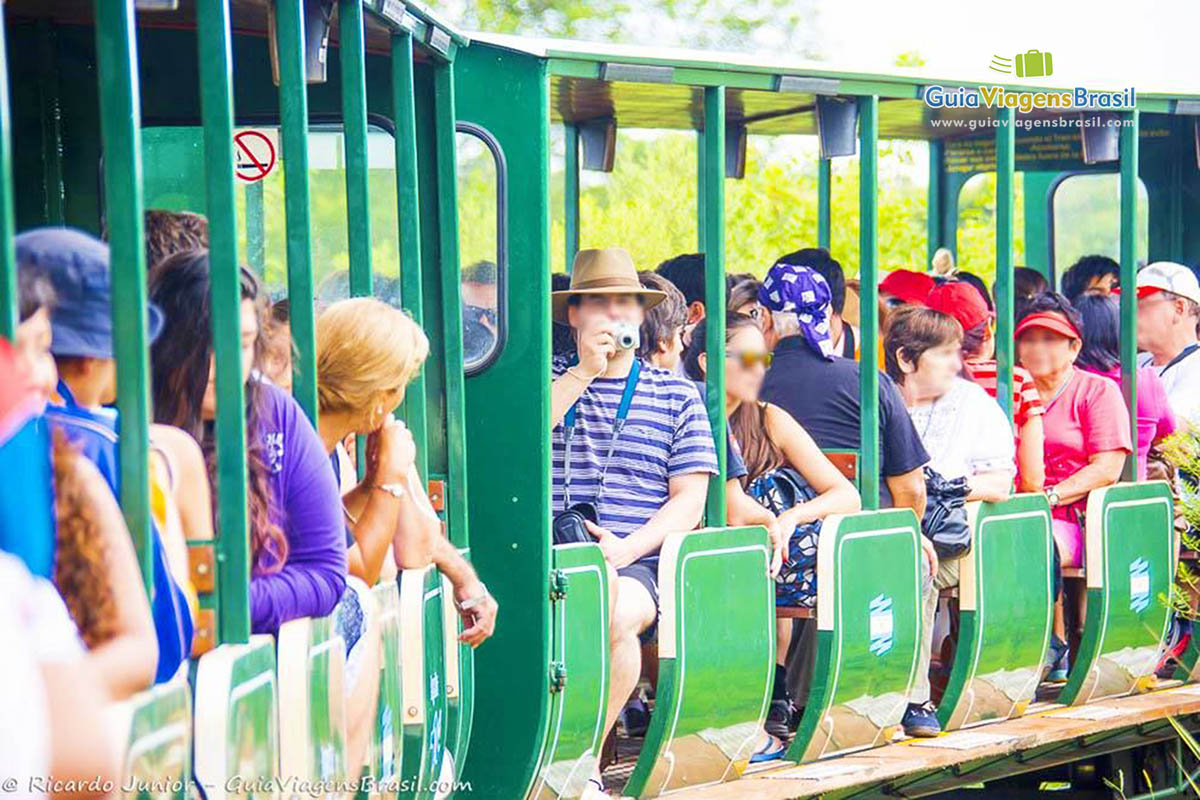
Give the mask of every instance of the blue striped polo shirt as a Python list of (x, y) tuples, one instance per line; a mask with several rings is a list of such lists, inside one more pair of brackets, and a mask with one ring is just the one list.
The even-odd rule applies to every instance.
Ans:
[[(572, 503), (593, 502), (597, 507), (600, 525), (623, 537), (644, 525), (668, 500), (668, 479), (690, 473), (716, 474), (717, 464), (711, 430), (704, 404), (691, 381), (644, 362), (626, 421), (609, 463), (602, 496), (597, 500), (600, 473), (612, 438), (614, 421), (625, 387), (626, 378), (600, 378), (593, 380), (578, 401), (576, 428), (571, 444), (572, 455), (570, 498)], [(564, 452), (563, 423), (560, 419), (552, 433), (553, 511), (563, 510)], [(564, 374), (570, 362), (555, 359), (552, 370), (555, 378)]]

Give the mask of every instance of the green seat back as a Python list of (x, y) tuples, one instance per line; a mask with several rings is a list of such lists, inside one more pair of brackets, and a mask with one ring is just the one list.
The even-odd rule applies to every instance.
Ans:
[(253, 636), (248, 644), (223, 644), (199, 658), (195, 674), (194, 732), (195, 742), (194, 773), (206, 789), (209, 800), (220, 800), (228, 796), (276, 797), (275, 791), (264, 790), (278, 773), (279, 757), (278, 701), (275, 641), (270, 635)]
[(1021, 715), (1034, 697), (1043, 669), (1051, 631), (1053, 594), (1053, 544), (1049, 506), (1043, 494), (1018, 495), (1002, 503), (972, 503), (967, 506), (972, 533), (972, 550), (960, 560), (959, 611), (959, 635), (950, 679), (938, 709), (944, 729), (950, 730)]
[(1129, 694), (1151, 686), (1171, 617), (1166, 602), (1174, 578), (1178, 549), (1174, 528), (1173, 501), (1170, 487), (1162, 481), (1133, 484), (1120, 484), (1091, 492), (1087, 504), (1085, 540), (1086, 553), (1087, 609), (1083, 637), (1060, 701), (1072, 705)]
[(921, 589), (924, 570), (921, 557), (920, 530), (914, 514), (908, 508), (828, 517), (824, 522), (818, 547), (817, 658), (812, 686), (798, 731), (786, 755), (789, 760), (806, 761), (888, 743), (901, 722), (917, 667), (920, 632)]
[(579, 797), (597, 764), (602, 743), (603, 726), (607, 705), (609, 677), (609, 568), (597, 544), (585, 543), (553, 546), (552, 609), (552, 692), (544, 747), (539, 759), (539, 770), (527, 796), (541, 800)]
[(435, 567), (429, 566), (418, 570), (404, 570), (400, 578), (402, 695), (404, 699), (402, 771), (400, 797), (427, 800), (434, 797), (446, 750), (447, 709), (443, 663), (445, 655), (443, 632), (444, 618), (442, 577)]
[(773, 674), (775, 644), (774, 586), (767, 576), (771, 552), (765, 528), (702, 529), (668, 536), (661, 550), (659, 570), (660, 619), (659, 626), (659, 677), (655, 706), (640, 757), (624, 793), (628, 795), (652, 798), (672, 790), (739, 778), (761, 737)]

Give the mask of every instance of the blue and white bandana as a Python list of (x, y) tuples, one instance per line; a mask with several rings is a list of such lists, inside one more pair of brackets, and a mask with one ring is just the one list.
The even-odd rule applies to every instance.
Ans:
[(797, 315), (805, 339), (815, 352), (827, 360), (834, 360), (834, 351), (830, 333), (831, 292), (824, 278), (810, 267), (779, 263), (770, 269), (759, 291), (758, 300), (771, 311), (792, 312)]

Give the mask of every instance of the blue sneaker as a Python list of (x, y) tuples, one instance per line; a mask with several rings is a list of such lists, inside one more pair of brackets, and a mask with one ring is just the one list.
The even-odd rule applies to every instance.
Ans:
[(767, 740), (764, 745), (757, 750), (749, 759), (749, 763), (759, 763), (783, 758), (787, 749), (787, 744), (781, 739), (768, 733)]
[(902, 720), (902, 724), (905, 734), (910, 737), (929, 738), (938, 736), (942, 731), (941, 726), (936, 715), (936, 709), (930, 700), (920, 704), (912, 703), (908, 705)]
[(1057, 684), (1065, 684), (1068, 678), (1069, 668), (1069, 648), (1066, 642), (1052, 634), (1047, 662), (1049, 669), (1045, 682)]

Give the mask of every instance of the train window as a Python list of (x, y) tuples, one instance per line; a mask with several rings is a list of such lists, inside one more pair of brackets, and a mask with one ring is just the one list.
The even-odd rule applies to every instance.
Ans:
[[(1052, 191), (1053, 261), (1057, 276), (1061, 276), (1080, 257), (1093, 254), (1104, 255), (1119, 261), (1120, 245), (1120, 214), (1119, 175), (1114, 173), (1089, 173), (1071, 175), (1058, 182)], [(1144, 263), (1148, 257), (1148, 224), (1149, 218), (1148, 197), (1145, 185), (1138, 179), (1137, 259)]]
[[(996, 245), (996, 172), (983, 172), (971, 176), (961, 187), (958, 197), (956, 263), (959, 268), (980, 276), (990, 285), (995, 279)], [(1013, 263), (1019, 265), (1026, 264), (1024, 188), (1024, 175), (1018, 171), (1014, 176)]]
[(470, 123), (458, 123), (457, 128), (458, 224), (460, 241), (461, 295), (463, 322), (463, 355), (467, 375), (482, 373), (498, 356), (505, 340), (506, 327), (505, 281), (507, 269), (505, 186), (506, 172), (503, 154), (498, 142), (486, 129)]
[[(240, 127), (235, 152), (237, 172), (236, 191), (239, 258), (262, 278), (271, 296), (277, 299), (287, 295), (287, 271), (283, 168), (277, 126)], [(313, 277), (317, 303), (326, 303), (349, 296), (349, 257), (344, 139), (339, 125), (314, 125), (309, 136), (309, 176)], [(145, 208), (204, 211), (205, 200), (202, 128), (189, 126), (148, 127), (143, 130)], [(399, 251), (393, 138), (390, 132), (372, 124), (368, 134), (371, 251), (375, 296), (400, 306)]]

